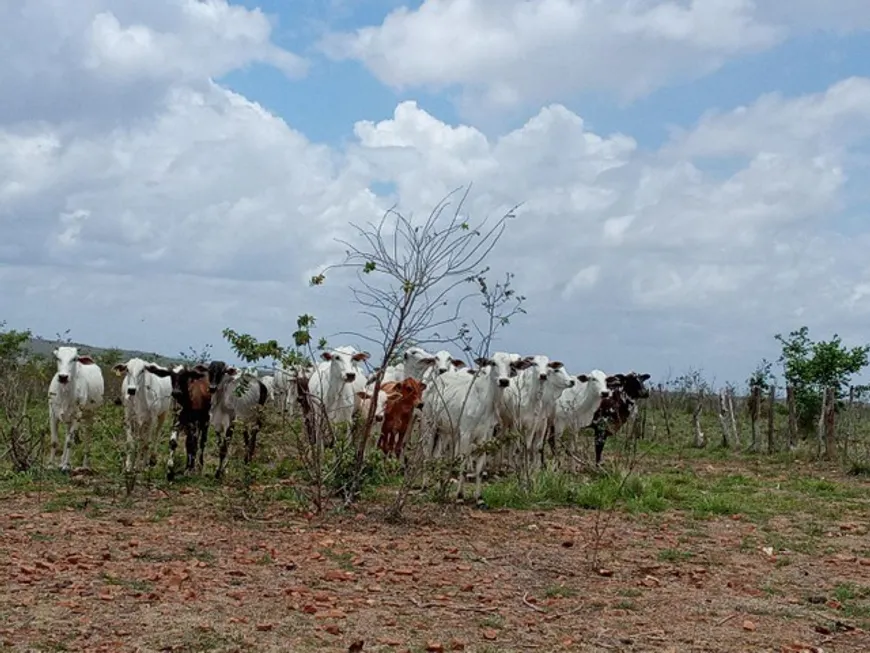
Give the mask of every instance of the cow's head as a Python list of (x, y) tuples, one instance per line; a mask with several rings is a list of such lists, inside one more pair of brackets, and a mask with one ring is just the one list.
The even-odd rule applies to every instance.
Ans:
[(434, 356), (435, 361), (434, 363), (434, 367), (436, 374), (441, 375), (450, 371), (453, 359), (450, 353), (445, 350), (439, 350)]
[(212, 396), (217, 392), (218, 388), (225, 379), (231, 379), (235, 377), (239, 374), (239, 370), (232, 366), (228, 366), (225, 362), (217, 360), (210, 363), (207, 369), (207, 373), (209, 381), (209, 389)]
[(96, 365), (91, 357), (78, 354), (77, 348), (70, 346), (59, 346), (53, 352), (57, 367), (57, 376), (59, 383), (64, 384), (68, 383), (75, 374), (77, 362), (84, 365)]
[(207, 377), (209, 368), (202, 364), (198, 364), (192, 368), (181, 365), (177, 366), (171, 370), (165, 368), (154, 364), (147, 364), (145, 369), (149, 372), (159, 377), (170, 377), (172, 386), (171, 396), (180, 403), (184, 397), (189, 396), (189, 386), (191, 382), (197, 380)]
[(330, 351), (323, 352), (322, 357), (325, 361), (330, 361), (330, 374), (346, 383), (350, 383), (355, 381), (357, 374), (361, 373), (358, 364), (368, 359), (370, 355), (366, 352), (360, 352), (349, 346), (343, 346)]
[(587, 385), (587, 392), (597, 394), (598, 399), (605, 399), (611, 396), (612, 392), (612, 383), (616, 377), (608, 376), (603, 372), (597, 369), (587, 374), (581, 374), (577, 376), (577, 380), (581, 383)]
[(645, 383), (650, 377), (649, 373), (639, 374), (633, 371), (625, 375), (618, 375), (622, 377), (621, 384), (621, 388), (627, 397), (633, 400), (648, 398), (650, 393)]
[(501, 352), (496, 352), (489, 358), (478, 358), (475, 362), (481, 370), (487, 372), (499, 388), (507, 388), (510, 384), (510, 378), (515, 377), (519, 371), (529, 368), (532, 364), (528, 358), (522, 358), (517, 354), (512, 354)]
[(575, 379), (568, 374), (562, 361), (548, 361), (545, 367), (546, 371), (545, 374), (541, 380), (547, 384), (546, 387), (550, 390), (558, 394), (562, 391), (575, 385)]
[(138, 390), (144, 383), (145, 374), (147, 370), (147, 363), (141, 359), (137, 358), (132, 358), (125, 363), (120, 363), (113, 366), (113, 370), (116, 375), (120, 377), (125, 377), (126, 394), (131, 397), (135, 396)]

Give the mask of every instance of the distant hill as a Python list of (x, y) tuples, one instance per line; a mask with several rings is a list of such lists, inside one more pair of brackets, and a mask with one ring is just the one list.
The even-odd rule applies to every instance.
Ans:
[(163, 365), (169, 365), (184, 362), (178, 357), (169, 357), (152, 352), (147, 352), (114, 348), (99, 347), (81, 343), (72, 342), (68, 343), (36, 337), (29, 340), (28, 348), (34, 354), (50, 357), (57, 346), (63, 345), (76, 346), (82, 353), (87, 353), (95, 357), (103, 357), (108, 353), (113, 351), (117, 353), (118, 361), (126, 361), (133, 357), (137, 357)]

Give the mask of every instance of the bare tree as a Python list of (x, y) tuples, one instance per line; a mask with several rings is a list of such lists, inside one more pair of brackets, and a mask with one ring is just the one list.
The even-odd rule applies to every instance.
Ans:
[[(394, 209), (388, 210), (380, 220), (363, 225), (351, 224), (355, 237), (352, 241), (339, 240), (347, 249), (345, 260), (339, 264), (329, 266), (311, 280), (312, 285), (321, 285), (331, 270), (346, 269), (355, 271), (357, 282), (351, 285), (351, 292), (363, 315), (369, 317), (378, 337), (358, 332), (342, 332), (383, 347), (383, 354), (372, 392), (375, 397), (379, 393), (383, 372), (399, 347), (412, 341), (418, 344), (457, 342), (457, 337), (446, 337), (437, 332), (458, 321), (462, 305), (472, 294), (460, 292), (460, 287), (470, 282), (486, 285), (485, 275), (489, 268), (481, 270), (481, 266), (500, 239), (509, 220), (515, 217), (516, 206), (493, 221), (486, 219), (474, 225), (462, 214), (469, 190), (462, 193), (457, 189), (439, 202), (423, 222), (418, 225)], [(374, 421), (376, 402), (372, 402), (362, 428), (355, 432), (355, 457), (353, 481), (348, 488), (348, 499), (352, 500), (359, 490), (366, 449)], [(508, 285), (506, 291), (515, 299), (522, 300)], [(451, 199), (458, 194), (460, 198), (450, 212)], [(482, 328), (480, 334), (492, 333), (492, 329)]]
[[(480, 304), (484, 312), (484, 318), (479, 322), (473, 319), (460, 325), (456, 338), (458, 343), (469, 358), (476, 360), (489, 357), (493, 341), (500, 329), (508, 324), (515, 315), (525, 312), (522, 306), (525, 297), (517, 294), (512, 287), (513, 274), (507, 273), (503, 281), (489, 284), (481, 273), (472, 279), (477, 284), (480, 295)], [(425, 458), (422, 428), (419, 428), (411, 451), (411, 455), (407, 457), (402, 484), (388, 512), (388, 519), (394, 521), (400, 519), (409, 491), (424, 469)], [(446, 497), (447, 484), (454, 473), (463, 474), (465, 460), (455, 458), (449, 451), (446, 459), (436, 462), (438, 488), (436, 492), (442, 498)], [(450, 423), (450, 437), (459, 438), (459, 424)], [(482, 445), (490, 453), (501, 444), (497, 440)], [(465, 395), (459, 413), (460, 419), (466, 408), (471, 386)], [(437, 401), (441, 399), (440, 385), (433, 387)]]

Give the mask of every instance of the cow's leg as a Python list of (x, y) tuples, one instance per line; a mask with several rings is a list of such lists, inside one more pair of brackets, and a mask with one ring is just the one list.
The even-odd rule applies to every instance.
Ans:
[(475, 485), (474, 496), (477, 507), (485, 508), (486, 504), (482, 498), (482, 476), (487, 457), (485, 453), (482, 453), (477, 456), (475, 463)]
[(140, 424), (138, 443), (139, 450), (137, 464), (141, 464), (143, 470), (149, 466), (150, 460), (150, 443), (153, 427), (150, 421)]
[(88, 415), (83, 421), (81, 428), (77, 429), (76, 433), (80, 438), (83, 450), (82, 455), (82, 466), (83, 470), (90, 470), (90, 452), (93, 434), (93, 415)]
[(607, 435), (606, 429), (597, 424), (594, 431), (595, 435), (595, 462), (596, 466), (600, 466), (604, 446), (606, 441)]
[(208, 438), (209, 422), (206, 416), (206, 418), (201, 419), (198, 425), (199, 435), (198, 464), (198, 473), (202, 473), (204, 469), (204, 455), (206, 448)]
[(464, 499), (464, 487), (466, 472), (466, 461), (465, 457), (461, 457), (459, 461), (457, 482), (456, 489), (456, 501), (461, 503)]
[[(166, 468), (167, 472), (167, 480), (172, 481), (175, 476), (175, 461), (174, 459), (176, 450), (178, 447), (178, 435), (177, 428), (173, 428), (171, 431), (169, 441), (169, 451)], [(189, 464), (189, 436), (186, 442), (186, 447), (188, 462)]]
[(72, 444), (79, 421), (78, 417), (74, 417), (67, 425), (66, 434), (60, 467), (61, 471), (69, 472), (71, 467), (70, 463), (71, 449)]
[(245, 424), (243, 434), (244, 432), (245, 448), (246, 448), (244, 462), (249, 465), (252, 461), (254, 456), (256, 445), (256, 440), (259, 429), (259, 425), (255, 423), (253, 424)]
[(53, 409), (50, 413), (50, 423), (51, 441), (48, 465), (52, 467), (55, 463), (59, 441), (58, 432), (58, 424), (59, 420)]
[(131, 473), (135, 468), (136, 461), (138, 452), (134, 435), (134, 429), (130, 419), (125, 419), (126, 445), (125, 473)]
[(223, 477), (225, 464), (233, 431), (233, 426), (231, 422), (219, 437), (219, 460), (217, 469), (215, 474), (215, 478), (220, 479)]
[(157, 417), (153, 435), (149, 442), (149, 449), (151, 452), (149, 459), (149, 466), (154, 468), (157, 464), (157, 457), (160, 449), (159, 444), (161, 433), (167, 417), (167, 413), (163, 413)]
[(197, 459), (198, 441), (197, 424), (186, 424), (184, 428), (185, 438), (185, 445), (186, 459), (185, 472), (189, 473), (195, 470)]

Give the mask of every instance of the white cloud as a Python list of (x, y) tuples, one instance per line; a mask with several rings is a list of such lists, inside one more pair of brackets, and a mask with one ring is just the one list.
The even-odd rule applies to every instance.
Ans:
[(844, 0), (783, 2), (776, 0), (562, 0), (475, 2), (468, 0), (425, 0), (416, 10), (400, 7), (388, 14), (380, 25), (361, 27), (352, 32), (330, 34), (320, 45), (331, 58), (360, 60), (380, 81), (397, 88), (462, 89), (461, 103), (467, 115), (484, 116), (491, 110), (566, 100), (579, 91), (604, 90), (627, 102), (661, 87), (711, 73), (732, 58), (767, 50), (792, 34), (826, 27), (847, 30), (870, 28), (870, 13), (864, 0)]
[(229, 4), (224, 0), (77, 0), (73, 3), (60, 0), (42, 0), (38, 2), (10, 2), (0, 4), (0, 81), (4, 99), (0, 106), (0, 123), (46, 120), (53, 122), (81, 121), (91, 124), (120, 123), (153, 112), (169, 88), (180, 83), (201, 85), (208, 77), (217, 77), (245, 65), (258, 62), (276, 66), (292, 77), (306, 72), (306, 61), (270, 42), (272, 26), (263, 12)]
[[(393, 202), (419, 218), (455, 186), (475, 182), (466, 212), (478, 220), (524, 202), (491, 261), (494, 271), (515, 271), (518, 290), (529, 296), (528, 315), (517, 318), (498, 344), (514, 351), (550, 353), (577, 368), (666, 370), (668, 366), (704, 365), (729, 378), (742, 378), (755, 357), (770, 355), (771, 333), (800, 323), (857, 334), (870, 314), (870, 269), (864, 260), (870, 233), (838, 234), (838, 215), (849, 206), (846, 185), (856, 173), (856, 154), (870, 133), (870, 79), (850, 78), (817, 95), (795, 98), (767, 96), (746, 107), (705, 116), (658, 151), (644, 151), (630, 135), (591, 133), (581, 118), (560, 104), (546, 105), (517, 130), (490, 139), (474, 127), (447, 125), (409, 101), (399, 104), (391, 118), (357, 122), (351, 143), (339, 150), (316, 144), (258, 105), (209, 81), (210, 74), (252, 60), (243, 47), (238, 54), (210, 53), (210, 38), (224, 43), (232, 23), (261, 24), (257, 13), (220, 19), (222, 3), (210, 3), (218, 18), (190, 18), (190, 64), (155, 57), (134, 39), (115, 78), (99, 77), (104, 97), (141, 84), (145, 74), (161, 79), (159, 90), (139, 90), (148, 101), (131, 114), (112, 107), (83, 123), (78, 109), (37, 112), (32, 120), (0, 113), (0, 287), (4, 300), (2, 319), (49, 334), (71, 327), (76, 339), (172, 352), (208, 341), (218, 343), (224, 326), (288, 340), (298, 314), (314, 313), (326, 335), (355, 326), (360, 319), (343, 282), (307, 289), (306, 277), (344, 252), (333, 238), (347, 234), (347, 223), (376, 219)], [(51, 19), (52, 43), (82, 37), (105, 6), (95, 2), (75, 6), (71, 20)], [(163, 2), (149, 19), (117, 14), (118, 25), (143, 25), (154, 34), (164, 34), (186, 4)], [(30, 97), (74, 98), (73, 87), (24, 83), (12, 60), (0, 58), (0, 79), (18, 79)], [(60, 48), (50, 57), (21, 57), (22, 62), (57, 66), (56, 80), (81, 74), (81, 61)], [(17, 14), (9, 32), (48, 30)], [(376, 181), (395, 185), (393, 197), (378, 198), (368, 187)], [(254, 33), (254, 51), (269, 52), (268, 30)]]

